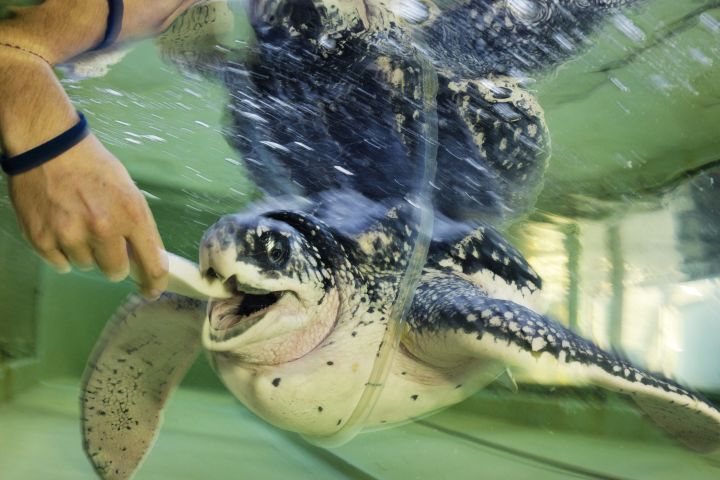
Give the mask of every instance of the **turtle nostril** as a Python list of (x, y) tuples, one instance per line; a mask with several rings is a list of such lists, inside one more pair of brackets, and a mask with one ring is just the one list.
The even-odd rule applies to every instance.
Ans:
[(208, 279), (221, 279), (221, 276), (211, 267), (206, 270), (205, 275)]

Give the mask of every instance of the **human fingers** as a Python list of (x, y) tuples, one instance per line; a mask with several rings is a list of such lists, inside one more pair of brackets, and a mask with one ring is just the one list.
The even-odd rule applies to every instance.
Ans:
[(22, 237), (46, 263), (50, 264), (58, 273), (69, 273), (72, 269), (69, 259), (58, 249), (55, 241), (45, 232), (41, 229), (32, 229), (22, 216), (17, 215), (17, 223)]
[(122, 237), (117, 236), (97, 243), (93, 246), (94, 257), (99, 269), (113, 282), (118, 282), (124, 280), (129, 274), (130, 268), (126, 240)]
[(168, 260), (153, 220), (150, 217), (149, 221), (135, 229), (127, 238), (130, 248), (132, 259), (137, 265), (141, 292), (148, 298), (154, 299), (160, 296), (167, 287)]
[(59, 273), (69, 273), (72, 269), (70, 261), (63, 252), (56, 248), (46, 249), (35, 247), (36, 252)]
[(62, 250), (65, 255), (70, 261), (74, 265), (80, 270), (85, 271), (92, 270), (95, 264), (91, 248), (89, 246), (86, 242), (77, 242), (72, 244), (63, 245)]
[(58, 248), (72, 264), (76, 266), (79, 270), (86, 271), (92, 270), (94, 263), (92, 252), (88, 243), (88, 237), (86, 228), (72, 215), (65, 212), (56, 213), (48, 223), (44, 234), (54, 239)]
[(49, 264), (59, 273), (69, 273), (72, 269), (70, 261), (62, 251), (58, 247), (56, 242), (46, 233), (37, 232), (33, 234), (31, 229), (20, 219), (19, 223), (22, 236), (32, 247), (35, 251), (43, 260)]

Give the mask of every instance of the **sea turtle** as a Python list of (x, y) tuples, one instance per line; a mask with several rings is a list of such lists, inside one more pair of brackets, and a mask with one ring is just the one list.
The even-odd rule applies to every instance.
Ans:
[(152, 444), (164, 402), (204, 344), (224, 384), (249, 408), (278, 427), (320, 438), (342, 429), (368, 380), (417, 231), (415, 205), (402, 199), (419, 185), (427, 140), (423, 138), (426, 60), (437, 79), (437, 149), (436, 206), (439, 213), (427, 260), (409, 312), (400, 347), (368, 426), (398, 424), (463, 400), (507, 368), (541, 364), (586, 382), (629, 394), (662, 428), (691, 448), (707, 452), (720, 446), (720, 413), (702, 398), (668, 379), (640, 369), (543, 316), (538, 301), (541, 281), (523, 258), (490, 224), (527, 209), (540, 182), (547, 158), (547, 134), (540, 107), (525, 85), (526, 75), (550, 68), (578, 51), (601, 19), (627, 0), (463, 0), (444, 7), (418, 1), (300, 0), (248, 2), (257, 44), (242, 63), (221, 55), (208, 56), (214, 65), (197, 65), (207, 58), (192, 56), (192, 68), (219, 75), (229, 89), (231, 123), (227, 133), (259, 187), (271, 195), (298, 194), (311, 197), (311, 208), (255, 209), (222, 219), (208, 231), (202, 243), (200, 268), (205, 277), (219, 279), (233, 294), (231, 298), (204, 302), (168, 294), (155, 303), (132, 300), (108, 325), (86, 371), (82, 397), (84, 446), (95, 468), (106, 478), (130, 477)]
[[(367, 383), (410, 250), (417, 236), (415, 206), (404, 201), (388, 210), (373, 201), (360, 204), (356, 194), (331, 196), (332, 200), (305, 210), (256, 209), (222, 218), (206, 232), (201, 244), (200, 270), (205, 277), (222, 282), (232, 297), (204, 302), (167, 294), (154, 304), (133, 299), (108, 325), (86, 369), (82, 397), (83, 432), (86, 451), (97, 471), (105, 478), (129, 478), (153, 442), (163, 405), (203, 345), (223, 382), (240, 401), (261, 417), (280, 428), (312, 436), (329, 436), (342, 428)], [(661, 375), (650, 373), (613, 354), (537, 312), (541, 281), (519, 252), (489, 225), (473, 227), (439, 218), (391, 370), (378, 401), (366, 424), (371, 428), (409, 421), (467, 398), (507, 369), (540, 365), (586, 383), (627, 394), (661, 427), (689, 448), (705, 452), (720, 448), (720, 412), (698, 395)], [(356, 215), (347, 215), (347, 202), (351, 200)]]
[(549, 154), (549, 138), (541, 106), (532, 91), (532, 80), (585, 50), (591, 43), (590, 36), (604, 21), (634, 0), (248, 0), (244, 4), (253, 38), (247, 41), (229, 41), (226, 1), (204, 1), (183, 16), (158, 41), (163, 56), (186, 70), (198, 71), (222, 81), (228, 92), (226, 138), (241, 155), (248, 173), (262, 191), (272, 195), (298, 194), (308, 196), (330, 189), (352, 189), (374, 200), (397, 200), (419, 185), (424, 157), (426, 112), (423, 98), (432, 93), (424, 83), (426, 75), (436, 76), (437, 152), (437, 174), (433, 184), (442, 194), (434, 198), (436, 209), (450, 218), (478, 220), (498, 224), (527, 212), (540, 189)]
[[(530, 87), (534, 75), (542, 75), (583, 51), (591, 43), (590, 36), (608, 17), (641, 0), (245, 0), (241, 1), (203, 0), (179, 17), (157, 41), (163, 57), (187, 71), (201, 72), (222, 82), (228, 91), (226, 139), (240, 154), (248, 173), (263, 192), (272, 195), (296, 194), (310, 196), (331, 189), (351, 189), (377, 201), (396, 200), (417, 189), (421, 181), (426, 145), (437, 144), (437, 172), (432, 185), (442, 193), (433, 199), (436, 210), (451, 218), (487, 222), (497, 225), (527, 212), (539, 192), (549, 154), (549, 136), (541, 107)], [(247, 41), (234, 38), (233, 6), (241, 4), (245, 9), (253, 38)], [(427, 97), (434, 96), (438, 134), (426, 139)], [(425, 82), (426, 76), (437, 77), (433, 93)], [(95, 70), (106, 71), (102, 63)]]

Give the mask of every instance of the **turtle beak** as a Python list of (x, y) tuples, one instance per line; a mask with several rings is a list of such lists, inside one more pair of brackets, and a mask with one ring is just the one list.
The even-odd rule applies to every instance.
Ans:
[[(239, 324), (244, 325), (243, 331), (256, 323), (275, 305), (285, 292), (275, 292), (257, 288), (238, 281), (236, 275), (232, 275), (223, 282), (226, 288), (234, 294), (232, 298), (212, 302), (210, 308), (210, 320), (212, 328), (218, 331), (226, 331)], [(234, 332), (238, 334), (243, 332)]]
[(241, 294), (264, 295), (272, 292), (270, 291), (261, 289), (238, 281), (236, 275), (231, 275), (228, 279), (224, 281), (224, 284), (229, 291), (234, 292)]
[(215, 278), (225, 282), (230, 279), (233, 275), (232, 269), (237, 259), (237, 254), (236, 237), (238, 229), (242, 227), (233, 216), (224, 216), (206, 232), (200, 245), (199, 260), (201, 272), (210, 278)]
[(239, 292), (236, 296), (228, 300), (215, 301), (211, 303), (209, 317), (212, 328), (218, 332), (224, 332), (238, 325), (242, 325), (242, 329), (233, 328), (233, 334), (236, 335), (240, 334), (261, 320), (268, 311), (279, 301), (283, 294), (282, 292), (271, 293), (259, 295)]

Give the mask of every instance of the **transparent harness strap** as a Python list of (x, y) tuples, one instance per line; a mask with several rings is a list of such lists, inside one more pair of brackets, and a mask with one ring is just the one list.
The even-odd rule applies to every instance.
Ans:
[(392, 306), (385, 334), (378, 348), (378, 353), (368, 380), (357, 404), (345, 425), (331, 436), (303, 436), (306, 440), (319, 446), (329, 448), (336, 447), (348, 442), (363, 430), (381, 395), (391, 369), (395, 353), (399, 347), (402, 335), (404, 322), (409, 310), (426, 261), (433, 230), (434, 218), (432, 199), (432, 183), (435, 177), (438, 141), (436, 96), (438, 87), (437, 75), (434, 67), (427, 57), (423, 55), (422, 49), (413, 46), (409, 54), (417, 64), (421, 73), (421, 82), (423, 93), (424, 122), (423, 127), (423, 174), (420, 187), (408, 201), (415, 207), (418, 231), (407, 267), (400, 281), (396, 300)]

